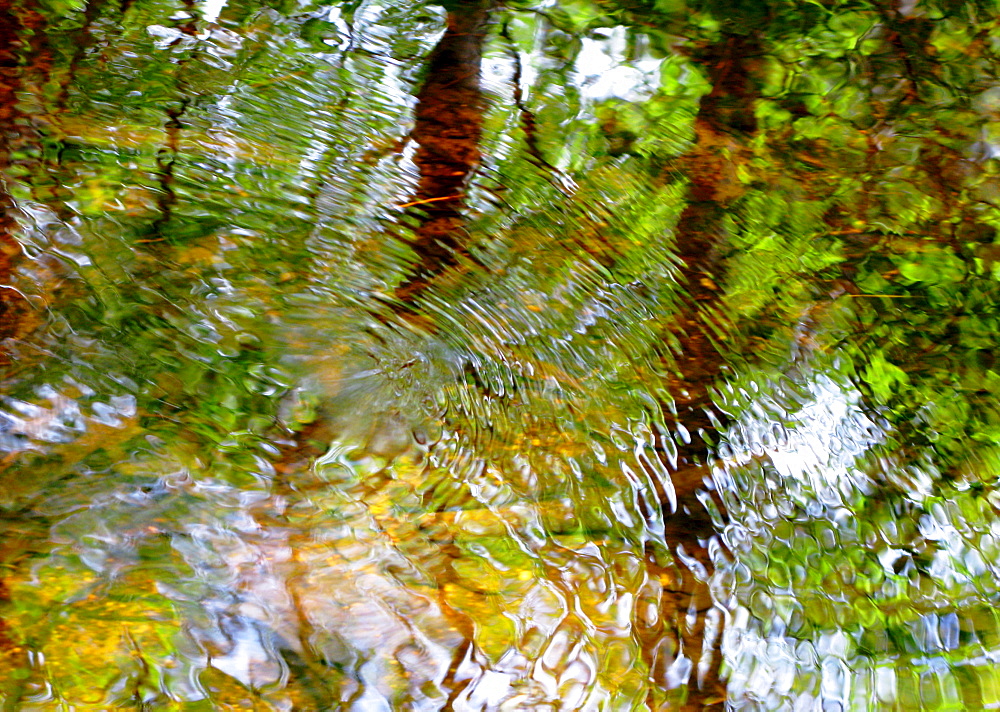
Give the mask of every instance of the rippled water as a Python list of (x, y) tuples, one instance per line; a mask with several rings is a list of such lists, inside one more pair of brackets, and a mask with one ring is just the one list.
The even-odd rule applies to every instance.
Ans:
[(0, 334), (3, 354), (0, 411), (0, 691), (5, 710), (272, 710), (991, 709), (999, 706), (997, 407), (998, 256), (994, 132), (998, 32), (990, 3), (813, 4), (751, 3), (376, 3), (27, 3), (0, 5)]

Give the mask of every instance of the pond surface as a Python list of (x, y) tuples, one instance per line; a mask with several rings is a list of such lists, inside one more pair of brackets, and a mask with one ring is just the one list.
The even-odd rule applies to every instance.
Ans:
[(0, 694), (4, 710), (968, 710), (1000, 708), (1000, 487), (1000, 372), (995, 357), (1000, 326), (999, 8), (985, 0), (783, 3), (704, 0), (420, 3), (387, 1), (24, 0), (0, 3)]

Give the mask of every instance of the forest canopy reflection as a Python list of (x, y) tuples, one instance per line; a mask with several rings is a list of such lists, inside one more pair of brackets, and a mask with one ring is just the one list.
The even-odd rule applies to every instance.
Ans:
[(1000, 6), (985, 0), (444, 2), (0, 1), (0, 449), (0, 695), (5, 710), (209, 709), (340, 710), (988, 709), (1000, 705), (998, 401)]

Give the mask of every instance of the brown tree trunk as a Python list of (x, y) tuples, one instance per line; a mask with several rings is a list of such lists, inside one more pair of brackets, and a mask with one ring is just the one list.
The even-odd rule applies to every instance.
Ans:
[[(719, 338), (730, 329), (719, 309), (718, 252), (725, 235), (724, 217), (728, 208), (746, 192), (736, 173), (740, 156), (747, 156), (747, 139), (756, 129), (754, 103), (758, 96), (751, 69), (760, 48), (754, 36), (730, 35), (705, 50), (697, 59), (704, 67), (714, 89), (702, 99), (695, 122), (696, 146), (680, 160), (680, 173), (690, 180), (688, 202), (675, 228), (676, 246), (687, 303), (675, 319), (673, 330), (680, 346), (670, 365), (674, 374), (667, 386), (674, 402), (665, 408), (665, 420), (677, 447), (672, 480), (677, 500), (676, 508), (664, 501), (665, 537), (667, 544), (689, 567), (676, 582), (676, 570), (661, 571), (659, 579), (667, 581), (662, 591), (661, 614), (675, 634), (673, 653), (665, 649), (666, 642), (649, 636), (645, 648), (654, 686), (650, 701), (653, 708), (696, 710), (721, 708), (725, 699), (725, 684), (720, 678), (720, 630), (706, 638), (706, 615), (713, 605), (707, 583), (713, 567), (705, 544), (716, 533), (710, 515), (698, 498), (709, 472), (710, 445), (726, 416), (718, 413), (713, 402), (713, 388), (726, 366), (726, 356)], [(663, 657), (683, 653), (694, 665), (684, 701), (670, 700), (657, 689), (664, 666)]]
[(22, 252), (15, 236), (19, 228), (16, 218), (16, 204), (9, 191), (10, 172), (12, 157), (21, 137), (22, 129), (24, 125), (17, 107), (17, 94), (21, 87), (20, 52), (22, 22), (11, 0), (0, 0), (0, 285), (0, 334), (0, 340), (16, 334), (26, 306), (23, 297), (9, 284), (13, 266)]
[(417, 256), (415, 268), (409, 278), (396, 288), (395, 297), (400, 303), (409, 304), (440, 274), (468, 257), (465, 225), (466, 189), (469, 177), (480, 161), (480, 141), (483, 119), (484, 101), (480, 87), (480, 69), (484, 39), (491, 8), (488, 2), (470, 2), (449, 13), (447, 30), (428, 58), (426, 78), (418, 93), (413, 138), (418, 145), (414, 159), (420, 174), (417, 190), (410, 207), (414, 208), (418, 223), (411, 246)]

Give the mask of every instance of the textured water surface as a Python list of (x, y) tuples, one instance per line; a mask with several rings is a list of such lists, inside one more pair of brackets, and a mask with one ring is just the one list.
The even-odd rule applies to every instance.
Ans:
[(488, 2), (73, 2), (0, 4), (0, 691), (5, 710), (800, 710), (991, 709), (1000, 705), (998, 602), (998, 282), (995, 125), (1000, 8), (989, 2)]

